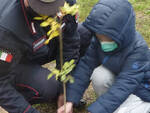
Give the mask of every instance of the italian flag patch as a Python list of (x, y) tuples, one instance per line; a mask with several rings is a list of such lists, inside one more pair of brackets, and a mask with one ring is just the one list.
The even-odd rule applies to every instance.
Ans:
[(3, 51), (0, 51), (0, 60), (10, 63), (12, 60), (13, 56), (10, 54)]

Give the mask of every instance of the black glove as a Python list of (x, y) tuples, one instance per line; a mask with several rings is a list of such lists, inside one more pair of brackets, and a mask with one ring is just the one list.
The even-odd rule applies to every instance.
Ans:
[(68, 3), (69, 3), (70, 6), (74, 5), (76, 2), (76, 0), (64, 0)]
[(75, 30), (76, 31), (78, 24), (76, 21), (76, 20), (75, 16), (73, 16), (69, 14), (68, 14), (64, 16), (62, 20), (62, 25), (64, 23), (65, 24), (63, 28), (62, 27), (62, 32), (67, 35), (71, 35), (74, 34)]

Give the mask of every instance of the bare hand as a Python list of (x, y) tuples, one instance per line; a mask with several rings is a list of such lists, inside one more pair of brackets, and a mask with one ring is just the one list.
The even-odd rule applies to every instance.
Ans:
[[(71, 102), (67, 102), (66, 105), (66, 113), (73, 113), (73, 103)], [(65, 106), (64, 105), (58, 109), (57, 112), (58, 113), (65, 113)]]
[(58, 98), (57, 104), (58, 108), (59, 108), (64, 105), (64, 95), (62, 93)]

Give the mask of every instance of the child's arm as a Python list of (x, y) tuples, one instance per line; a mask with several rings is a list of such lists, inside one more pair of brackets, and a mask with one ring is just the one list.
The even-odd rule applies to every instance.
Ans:
[(94, 40), (95, 40), (93, 37), (92, 43), (91, 43), (84, 56), (81, 58), (72, 75), (74, 77), (75, 81), (73, 84), (68, 84), (67, 91), (67, 101), (69, 102), (73, 102), (74, 104), (78, 104), (78, 103), (82, 97), (85, 90), (88, 86), (90, 82), (90, 77), (95, 67), (98, 67), (96, 66), (100, 65), (98, 61), (97, 60), (98, 57), (97, 56), (95, 44), (93, 41)]

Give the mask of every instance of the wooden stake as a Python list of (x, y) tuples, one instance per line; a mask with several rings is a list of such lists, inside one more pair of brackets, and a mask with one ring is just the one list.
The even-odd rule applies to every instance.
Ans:
[[(59, 43), (60, 47), (60, 64), (62, 70), (63, 64), (63, 42), (62, 29), (60, 29)], [(65, 113), (66, 113), (66, 85), (67, 84), (63, 83), (64, 97), (64, 101)], [(61, 26), (61, 28), (62, 28), (62, 27)]]

